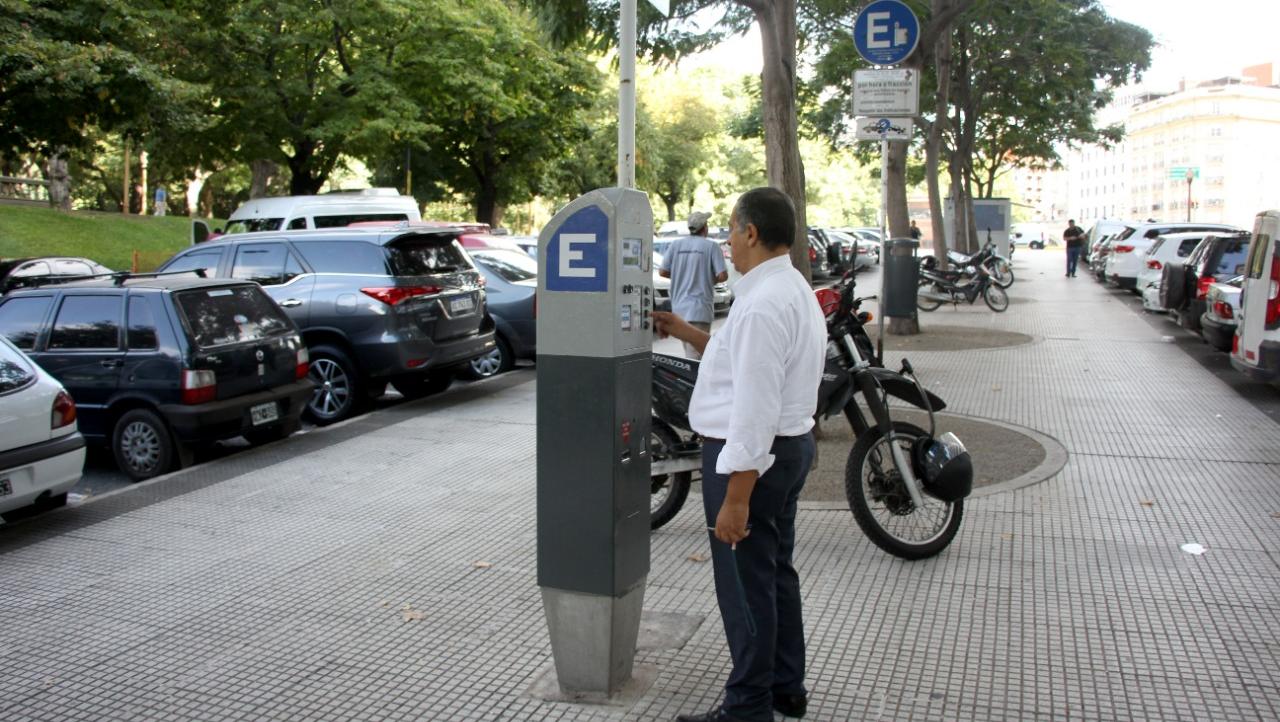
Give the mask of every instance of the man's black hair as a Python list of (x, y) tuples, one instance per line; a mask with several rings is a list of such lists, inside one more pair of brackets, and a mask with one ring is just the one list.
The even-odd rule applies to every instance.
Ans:
[(770, 250), (774, 250), (781, 246), (791, 247), (795, 239), (796, 227), (796, 215), (793, 202), (785, 193), (773, 187), (758, 187), (741, 194), (733, 210), (740, 230), (744, 230), (748, 224), (755, 226), (761, 242)]

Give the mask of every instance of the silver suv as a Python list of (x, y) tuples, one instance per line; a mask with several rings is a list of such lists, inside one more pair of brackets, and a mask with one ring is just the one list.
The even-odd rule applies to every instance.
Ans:
[(260, 284), (297, 324), (310, 351), (310, 377), (317, 385), (306, 411), (319, 424), (329, 424), (351, 416), (383, 393), (389, 381), (405, 397), (416, 398), (441, 391), (449, 386), (457, 369), (494, 348), (494, 323), (487, 313), (482, 278), (458, 242), (459, 229), (381, 227), (250, 233), (227, 236), (192, 247), (168, 260), (160, 271), (205, 269), (210, 276), (251, 280)]

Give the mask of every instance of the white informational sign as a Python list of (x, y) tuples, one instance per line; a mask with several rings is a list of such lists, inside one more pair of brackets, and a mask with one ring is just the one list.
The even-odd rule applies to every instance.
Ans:
[(880, 117), (912, 117), (918, 115), (919, 93), (919, 72), (913, 69), (866, 69), (855, 71), (853, 112), (855, 116)]
[(855, 119), (857, 140), (911, 140), (913, 132), (913, 121), (909, 118), (864, 118), (860, 117)]

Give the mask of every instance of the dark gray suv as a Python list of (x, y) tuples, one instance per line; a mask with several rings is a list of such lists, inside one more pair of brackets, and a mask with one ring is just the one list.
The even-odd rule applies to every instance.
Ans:
[(225, 236), (181, 252), (163, 265), (161, 271), (204, 269), (212, 276), (257, 281), (299, 326), (310, 353), (310, 375), (317, 387), (306, 411), (317, 423), (328, 424), (351, 416), (384, 392), (388, 381), (405, 397), (414, 398), (445, 390), (460, 367), (494, 347), (494, 323), (487, 313), (482, 278), (456, 240), (460, 230), (383, 227), (249, 233)]

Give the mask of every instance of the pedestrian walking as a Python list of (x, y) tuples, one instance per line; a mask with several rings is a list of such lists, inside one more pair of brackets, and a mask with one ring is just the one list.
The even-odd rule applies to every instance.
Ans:
[(1083, 249), (1086, 235), (1085, 231), (1077, 225), (1073, 219), (1069, 219), (1067, 228), (1062, 235), (1066, 245), (1067, 262), (1066, 271), (1066, 277), (1075, 277), (1079, 258)]
[(911, 219), (909, 232), (911, 238), (918, 241), (922, 238), (922, 232), (917, 225), (916, 221), (912, 220)]
[(732, 263), (743, 275), (736, 287), (737, 299), (724, 325), (713, 337), (672, 313), (654, 313), (658, 334), (673, 335), (705, 352), (688, 412), (692, 428), (703, 437), (702, 477), (704, 508), (710, 539), (717, 599), (733, 664), (721, 704), (707, 713), (677, 716), (677, 722), (772, 722), (774, 710), (792, 718), (806, 713), (805, 650), (799, 579), (793, 560), (798, 497), (814, 457), (813, 418), (823, 365), (826, 334), (823, 317), (807, 281), (792, 265), (788, 252), (796, 233), (795, 207), (786, 195), (775, 188), (756, 188), (740, 196), (729, 220)]
[[(714, 284), (726, 282), (728, 276), (722, 252), (718, 244), (708, 238), (709, 213), (695, 212), (688, 217), (689, 234), (672, 242), (664, 255), (659, 274), (671, 280), (670, 294), (672, 311), (699, 330), (709, 333), (714, 316)], [(701, 351), (686, 341), (683, 348), (690, 359), (701, 359)]]
[(156, 186), (154, 194), (154, 216), (165, 216), (167, 213), (167, 190), (162, 186)]

